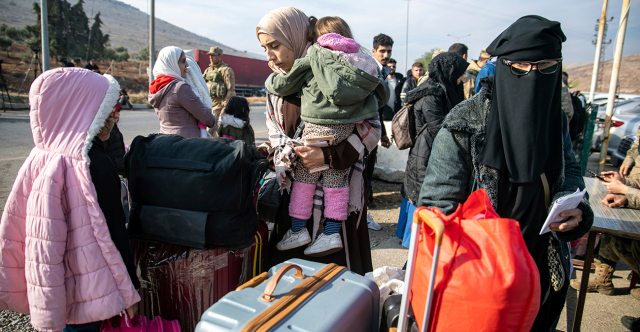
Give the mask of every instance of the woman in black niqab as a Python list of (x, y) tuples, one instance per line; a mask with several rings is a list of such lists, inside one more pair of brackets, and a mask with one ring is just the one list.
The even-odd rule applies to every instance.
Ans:
[(538, 16), (525, 16), (517, 21), (494, 40), (487, 50), (491, 54), (498, 57), (491, 100), (491, 107), (487, 124), (487, 136), (481, 160), (483, 164), (502, 170), (512, 183), (530, 183), (536, 181), (541, 173), (562, 168), (563, 151), (551, 148), (551, 142), (563, 141), (561, 101), (561, 68), (549, 75), (533, 69), (527, 75), (517, 76), (511, 73), (511, 68), (501, 60), (536, 62), (536, 61), (562, 58), (562, 44), (566, 39), (560, 27), (560, 23), (551, 21)]
[(449, 109), (451, 109), (464, 99), (463, 84), (459, 83), (458, 80), (465, 72), (469, 64), (459, 54), (451, 52), (446, 52), (438, 55), (432, 59), (428, 66), (429, 74), (429, 79), (443, 86), (445, 90), (449, 104)]
[(403, 186), (401, 190), (403, 198), (396, 235), (403, 240), (403, 246), (408, 248), (411, 231), (412, 216), (415, 209), (420, 189), (423, 183), (434, 140), (441, 128), (444, 120), (451, 110), (455, 106), (464, 99), (463, 88), (459, 81), (469, 64), (459, 54), (447, 52), (440, 54), (433, 58), (428, 67), (429, 71), (429, 78), (416, 88), (407, 93), (404, 104), (412, 104), (415, 117), (415, 132), (417, 136), (414, 144), (409, 153), (405, 170)]
[(540, 272), (541, 292), (540, 309), (531, 331), (547, 331), (553, 326), (563, 307), (565, 290), (554, 290), (551, 283), (550, 271), (555, 271), (548, 255), (552, 239), (550, 233), (539, 235), (547, 214), (543, 174), (562, 171), (564, 154), (558, 143), (564, 141), (563, 114), (561, 107), (561, 61), (555, 73), (545, 74), (533, 67), (526, 75), (514, 75), (509, 65), (503, 60), (526, 62), (561, 59), (562, 42), (566, 40), (559, 23), (537, 16), (525, 16), (516, 21), (492, 42), (486, 51), (497, 58), (495, 75), (491, 89), (491, 106), (487, 120), (485, 142), (481, 149), (479, 161), (483, 164), (499, 170), (501, 174), (498, 183), (498, 197), (497, 212), (501, 217), (514, 219), (519, 221), (524, 241)]

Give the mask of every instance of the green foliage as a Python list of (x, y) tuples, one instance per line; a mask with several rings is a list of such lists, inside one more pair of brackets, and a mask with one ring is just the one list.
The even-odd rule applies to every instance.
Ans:
[(130, 56), (127, 49), (121, 46), (114, 49), (110, 47), (106, 47), (102, 54), (102, 55), (101, 59), (106, 60), (113, 60), (117, 62), (121, 62), (129, 60)]
[(89, 32), (89, 44), (88, 59), (104, 59), (105, 54), (103, 54), (110, 45), (109, 40), (109, 34), (103, 34), (101, 30), (103, 23), (100, 18), (100, 11), (94, 16), (94, 21)]
[(580, 80), (578, 79), (572, 79), (568, 81), (569, 88), (573, 89), (577, 87), (580, 83)]
[(438, 48), (434, 48), (429, 51), (424, 53), (421, 57), (415, 60), (415, 62), (420, 62), (424, 65), (425, 73), (427, 70), (428, 66), (431, 61), (432, 60), (434, 51), (438, 50)]
[(149, 59), (149, 49), (150, 48), (146, 47), (141, 50), (140, 51), (138, 54), (141, 60), (144, 60)]
[(0, 36), (3, 36), (8, 38), (14, 41), (20, 42), (30, 37), (30, 34), (24, 29), (17, 29), (14, 27), (9, 27), (5, 24), (0, 25)]
[(40, 15), (41, 11), (40, 7), (38, 3), (34, 2), (32, 10), (37, 17), (36, 23), (34, 25), (28, 26), (24, 28), (31, 37), (27, 42), (27, 45), (32, 49), (35, 47), (39, 47), (41, 43), (41, 19)]
[(69, 34), (67, 37), (70, 42), (68, 46), (68, 57), (85, 57), (87, 52), (87, 43), (89, 35), (88, 22), (89, 24), (88, 18), (85, 13), (83, 6), (84, 4), (84, 0), (79, 0), (76, 4), (71, 7), (68, 23), (69, 29)]
[[(102, 33), (101, 28), (103, 24), (100, 18), (100, 12), (95, 15), (93, 24), (89, 28), (89, 20), (84, 10), (85, 0), (79, 0), (73, 6), (66, 0), (47, 0), (49, 36), (50, 44), (50, 55), (54, 57), (108, 59), (115, 57), (129, 59), (128, 52), (124, 51), (109, 50), (109, 35)], [(0, 35), (4, 35), (16, 41), (26, 41), (30, 48), (39, 47), (41, 43), (41, 26), (40, 7), (38, 3), (33, 2), (33, 11), (37, 18), (36, 23), (21, 30), (0, 27)]]
[(13, 40), (5, 36), (0, 36), (0, 49), (1, 49), (7, 52), (7, 57), (9, 57), (9, 53), (8, 53), (13, 42)]

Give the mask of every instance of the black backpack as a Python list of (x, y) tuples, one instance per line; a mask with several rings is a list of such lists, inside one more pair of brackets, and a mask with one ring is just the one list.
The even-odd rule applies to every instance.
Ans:
[(586, 110), (582, 105), (581, 100), (577, 96), (577, 92), (570, 95), (574, 112), (573, 116), (569, 124), (569, 130), (570, 136), (572, 141), (576, 139), (581, 135), (584, 130), (585, 124), (587, 119), (587, 115)]
[(181, 136), (152, 134), (146, 137), (138, 136), (133, 140), (130, 150), (125, 157), (125, 172), (128, 179), (131, 204), (128, 230), (131, 238), (142, 240), (162, 242), (200, 248), (217, 248), (238, 249), (250, 246), (259, 227), (254, 203), (255, 187), (267, 168), (267, 161), (255, 148), (246, 146), (243, 141), (224, 138), (206, 139), (185, 139)]

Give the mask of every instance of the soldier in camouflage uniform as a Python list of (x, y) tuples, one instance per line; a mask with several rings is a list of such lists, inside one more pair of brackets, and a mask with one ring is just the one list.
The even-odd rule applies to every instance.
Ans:
[[(212, 101), (212, 112), (217, 119), (221, 111), (224, 107), (227, 99), (235, 95), (235, 76), (231, 67), (223, 62), (222, 61), (223, 50), (218, 47), (211, 47), (209, 52), (206, 53), (210, 56), (210, 66), (204, 71), (203, 76), (207, 83)], [(217, 128), (217, 124), (213, 128), (209, 128), (209, 133), (215, 137)]]
[[(621, 260), (637, 273), (640, 273), (640, 241), (606, 234), (602, 234), (600, 241), (598, 257), (594, 261), (596, 268), (596, 276), (594, 280), (589, 281), (587, 289), (590, 292), (599, 292), (605, 295), (614, 295), (614, 286), (612, 282), (613, 274), (615, 271), (616, 263)], [(618, 173), (612, 172), (603, 172), (603, 175), (608, 175), (615, 180), (605, 183), (611, 193), (606, 196), (602, 203), (610, 207), (624, 207), (636, 209), (640, 209), (640, 172), (636, 172), (632, 171), (628, 177), (622, 178)], [(634, 146), (629, 151), (635, 153), (635, 165), (634, 170), (640, 169), (640, 159), (638, 156), (638, 147), (637, 140)], [(640, 288), (634, 288), (629, 292), (633, 297), (640, 301)], [(580, 289), (580, 282), (577, 280), (573, 280), (570, 285), (576, 289)]]
[[(640, 177), (640, 155), (639, 151), (640, 133), (640, 126), (636, 135), (636, 138), (632, 145), (627, 152), (626, 157), (623, 162), (620, 168), (620, 174), (624, 176), (635, 177)], [(631, 168), (631, 173), (628, 172)], [(634, 167), (636, 165), (639, 167)]]

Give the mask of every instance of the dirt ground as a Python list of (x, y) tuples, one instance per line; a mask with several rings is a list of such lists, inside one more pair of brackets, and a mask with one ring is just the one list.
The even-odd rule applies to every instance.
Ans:
[(408, 250), (401, 246), (401, 241), (395, 235), (402, 197), (400, 193), (401, 184), (391, 183), (375, 180), (372, 181), (374, 200), (369, 204), (368, 213), (372, 216), (373, 220), (382, 226), (381, 231), (376, 231), (370, 230), (370, 244), (372, 252), (373, 269), (384, 266), (402, 267), (406, 260)]

